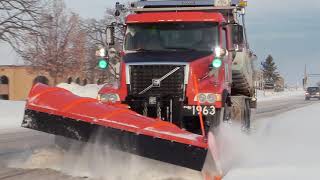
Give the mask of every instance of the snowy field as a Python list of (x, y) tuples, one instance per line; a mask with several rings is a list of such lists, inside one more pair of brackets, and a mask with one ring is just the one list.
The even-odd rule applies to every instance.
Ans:
[(23, 118), (23, 112), (25, 104), (25, 102), (19, 101), (8, 101), (0, 100), (0, 131), (6, 129), (12, 129), (19, 128)]
[(57, 86), (66, 89), (79, 96), (85, 97), (96, 98), (97, 98), (98, 92), (103, 86), (104, 85), (89, 84), (85, 86), (81, 86), (77, 84), (74, 83), (70, 84), (64, 83), (62, 83)]

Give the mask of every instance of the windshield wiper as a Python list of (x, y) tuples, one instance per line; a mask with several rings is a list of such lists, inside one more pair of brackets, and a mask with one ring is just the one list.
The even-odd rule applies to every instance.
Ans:
[(134, 49), (129, 51), (142, 52), (153, 52), (166, 51), (166, 49), (148, 49), (141, 48), (137, 49)]
[(144, 52), (149, 51), (153, 51), (153, 50), (141, 48), (136, 49), (130, 50), (131, 51)]
[(195, 49), (191, 48), (177, 47), (165, 47), (167, 48), (159, 49), (146, 49), (142, 48), (130, 50), (131, 51), (139, 52), (143, 52), (158, 51), (169, 51), (167, 50), (174, 51), (180, 51), (178, 50), (187, 51), (202, 51), (200, 50)]
[(167, 47), (164, 49), (169, 50), (179, 50), (192, 51), (200, 51), (197, 49), (192, 48), (180, 47)]

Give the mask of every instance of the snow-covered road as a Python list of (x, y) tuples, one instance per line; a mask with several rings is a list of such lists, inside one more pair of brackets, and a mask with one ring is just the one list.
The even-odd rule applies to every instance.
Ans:
[[(320, 108), (320, 104), (316, 101), (306, 102), (302, 96), (298, 94), (289, 98), (281, 98), (260, 102), (256, 117), (260, 118), (255, 122), (255, 132), (249, 136), (228, 131), (226, 135), (231, 138), (232, 146), (236, 159), (233, 163), (233, 166), (224, 179), (227, 180), (258, 180), (273, 179), (286, 180), (308, 178), (308, 180), (313, 179), (320, 179), (319, 170), (320, 172), (320, 157), (317, 152), (320, 152), (320, 144), (317, 143), (317, 139), (320, 135), (318, 128), (320, 122), (317, 113)], [(68, 179), (76, 180), (84, 178), (67, 176), (62, 174), (66, 174), (91, 177), (92, 174), (88, 173), (88, 169), (92, 170), (97, 175), (98, 179), (104, 180), (141, 179), (154, 179), (158, 180), (171, 179), (187, 180), (192, 179), (199, 179), (199, 174), (195, 172), (171, 166), (167, 167), (163, 164), (148, 160), (135, 159), (137, 157), (123, 157), (121, 162), (108, 152), (98, 152), (96, 148), (88, 147), (85, 152), (81, 152), (81, 158), (75, 158), (75, 152), (71, 152), (62, 156), (60, 151), (53, 147), (53, 136), (19, 128), (22, 116), (24, 102), (10, 102), (0, 101), (0, 179), (10, 179), (14, 180), (29, 179)], [(88, 167), (89, 159), (91, 163), (97, 162), (93, 169)], [(28, 167), (43, 168), (35, 170), (24, 169)], [(54, 169), (63, 171), (65, 173), (60, 173), (46, 168)], [(116, 168), (124, 167), (120, 172), (116, 172)], [(8, 165), (19, 169), (7, 168)], [(108, 155), (107, 157), (100, 157), (101, 154)], [(97, 155), (92, 155), (93, 151)]]
[(271, 180), (302, 180), (300, 179), (316, 180), (320, 179), (320, 145), (319, 141), (320, 133), (319, 129), (320, 125), (319, 116), (320, 105), (318, 103), (278, 115), (272, 118), (265, 118), (258, 123), (257, 132), (252, 134), (250, 138), (246, 140), (245, 144), (250, 146), (244, 147), (239, 147), (239, 151), (241, 151), (243, 156), (238, 164), (234, 166), (224, 179), (227, 180)]

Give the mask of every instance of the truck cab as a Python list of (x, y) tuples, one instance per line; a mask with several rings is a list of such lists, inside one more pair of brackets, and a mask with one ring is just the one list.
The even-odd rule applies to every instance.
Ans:
[(135, 9), (135, 13), (128, 15), (126, 19), (126, 26), (123, 50), (124, 52), (121, 59), (121, 73), (120, 81), (117, 86), (107, 84), (99, 92), (99, 100), (104, 103), (124, 104), (134, 111), (142, 115), (168, 121), (178, 126), (194, 133), (200, 133), (201, 117), (207, 130), (212, 125), (216, 126), (220, 123), (221, 119), (226, 120), (230, 119), (232, 76), (232, 64), (235, 57), (236, 48), (244, 45), (239, 42), (235, 45), (238, 36), (243, 37), (243, 30), (240, 35), (236, 31), (241, 25), (225, 17), (233, 16), (237, 6), (232, 7), (228, 6), (221, 9), (214, 7), (207, 9), (203, 8), (203, 3), (212, 1), (192, 1), (199, 4), (194, 4), (190, 7), (183, 4), (177, 9), (175, 3), (181, 3), (186, 1), (140, 1), (132, 5)]

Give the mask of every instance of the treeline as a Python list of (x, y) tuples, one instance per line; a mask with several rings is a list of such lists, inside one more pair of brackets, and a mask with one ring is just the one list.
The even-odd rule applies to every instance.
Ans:
[[(113, 74), (109, 71), (99, 71), (96, 67), (96, 62), (95, 52), (99, 46), (106, 47), (106, 30), (107, 26), (114, 22), (122, 22), (123, 17), (114, 17), (114, 9), (106, 9), (105, 16), (101, 19), (84, 19), (77, 14), (73, 12), (68, 11), (66, 6), (63, 0), (0, 0), (0, 11), (1, 15), (0, 22), (0, 40), (9, 43), (22, 58), (26, 64), (38, 69), (48, 72), (56, 81), (68, 74), (81, 71), (89, 80), (99, 76), (109, 77)], [(120, 47), (122, 42), (122, 30), (118, 28), (116, 32), (117, 37), (116, 46)]]
[(285, 83), (283, 78), (281, 77), (279, 71), (278, 73), (278, 68), (272, 56), (273, 55), (268, 55), (266, 59), (262, 62), (261, 63), (262, 81), (263, 81), (262, 88), (264, 89), (268, 89), (283, 90), (285, 86)]
[(274, 83), (279, 80), (280, 76), (277, 66), (274, 61), (273, 57), (270, 55), (269, 54), (265, 61), (261, 62), (261, 69), (263, 73), (264, 80), (268, 82)]

